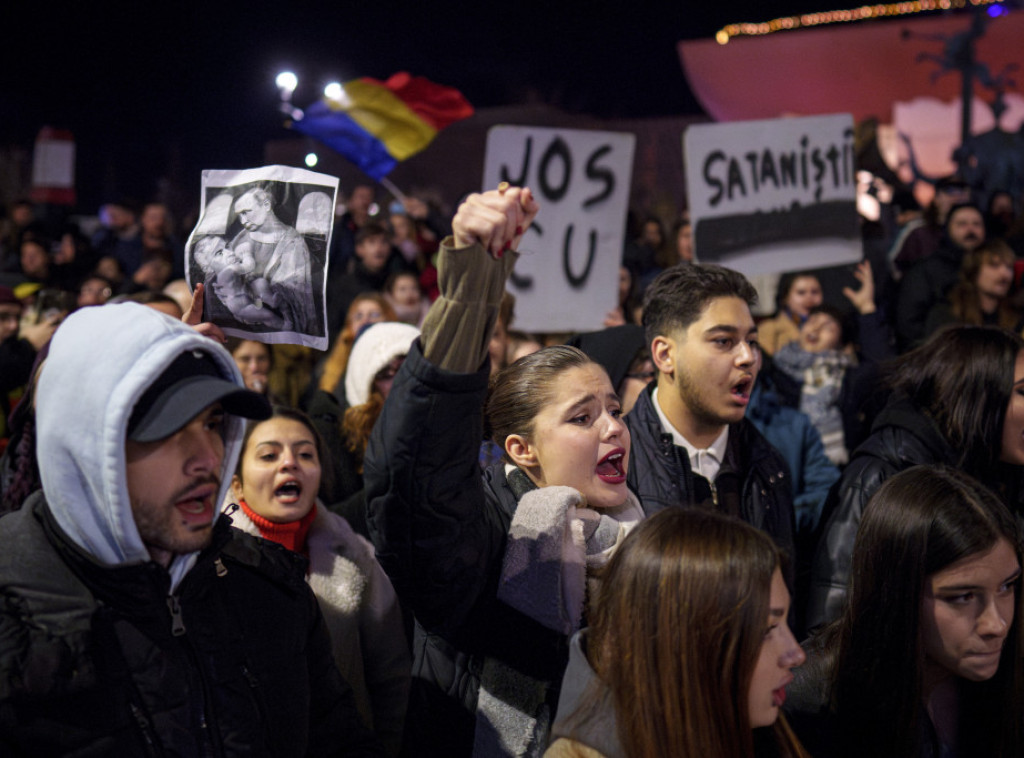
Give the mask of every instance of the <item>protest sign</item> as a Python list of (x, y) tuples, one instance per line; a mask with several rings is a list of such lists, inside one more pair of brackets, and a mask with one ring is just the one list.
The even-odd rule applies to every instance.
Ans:
[(519, 258), (508, 289), (516, 298), (514, 328), (529, 332), (586, 331), (601, 329), (606, 314), (617, 306), (618, 271), (622, 257), (635, 137), (630, 134), (533, 127), (495, 126), (488, 133), (483, 187), (494, 188), (501, 182), (530, 187), (540, 205), (540, 212), (521, 242)]
[(718, 263), (750, 275), (816, 268), (860, 261), (863, 256), (856, 202), (856, 185), (852, 115), (840, 114), (827, 116), (697, 125), (687, 128), (683, 140), (688, 194), (696, 258), (702, 263)]
[(338, 178), (282, 165), (238, 170), (207, 170), (202, 173), (202, 214), (186, 245), (186, 273), (189, 286), (204, 283), (204, 319), (219, 324), (228, 335), (270, 343), (296, 343), (325, 351), (328, 345), (326, 310), (327, 253), (333, 227)]

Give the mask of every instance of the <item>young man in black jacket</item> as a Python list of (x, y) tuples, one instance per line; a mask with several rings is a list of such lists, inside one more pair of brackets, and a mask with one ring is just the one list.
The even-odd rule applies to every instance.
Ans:
[(315, 598), (304, 581), (304, 561), (280, 546), (241, 534), (218, 512), (241, 448), (243, 418), (266, 418), (270, 410), (265, 398), (246, 390), (228, 352), (196, 331), (144, 306), (129, 303), (83, 309), (66, 320), (54, 337), (37, 388), (37, 451), (43, 490), (0, 521), (0, 733), (0, 755), (195, 756), (379, 755), (383, 754), (357, 714), (350, 690), (333, 664), (327, 632)]
[[(628, 481), (639, 497), (647, 515), (669, 506), (706, 507), (733, 515), (769, 533), (793, 561), (794, 557), (794, 512), (788, 473), (784, 460), (744, 416), (761, 363), (756, 324), (749, 311), (757, 296), (751, 284), (739, 273), (715, 265), (681, 264), (666, 270), (655, 279), (645, 294), (643, 325), (658, 378), (641, 394), (626, 421), (632, 437)], [(787, 578), (792, 586), (792, 568)]]

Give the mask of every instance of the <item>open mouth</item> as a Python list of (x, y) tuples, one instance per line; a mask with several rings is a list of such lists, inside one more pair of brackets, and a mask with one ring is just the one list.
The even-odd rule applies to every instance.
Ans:
[(206, 509), (207, 504), (205, 498), (195, 498), (177, 502), (176, 506), (178, 509), (190, 514), (202, 514)]
[(772, 691), (772, 701), (774, 706), (781, 707), (784, 703), (786, 699), (786, 690), (784, 686)]
[(625, 450), (621, 448), (616, 448), (601, 459), (598, 464), (595, 470), (599, 478), (603, 481), (608, 483), (617, 484), (624, 482), (626, 477), (625, 469), (626, 467), (625, 454)]
[(280, 502), (288, 504), (297, 502), (302, 492), (302, 487), (299, 482), (292, 480), (284, 483), (274, 490), (274, 495)]
[(753, 377), (745, 377), (733, 385), (730, 391), (733, 399), (744, 404), (748, 403), (753, 385)]
[(193, 525), (211, 522), (213, 515), (213, 499), (216, 492), (216, 487), (205, 486), (187, 493), (187, 496), (174, 503), (174, 507), (178, 510), (185, 523)]

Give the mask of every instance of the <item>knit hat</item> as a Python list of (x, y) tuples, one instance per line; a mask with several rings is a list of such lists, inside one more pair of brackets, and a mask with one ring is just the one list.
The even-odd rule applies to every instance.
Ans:
[(395, 358), (407, 354), (411, 345), (420, 335), (419, 329), (408, 324), (397, 322), (381, 322), (371, 326), (362, 333), (354, 344), (349, 360), (345, 378), (345, 396), (350, 407), (364, 404), (368, 401), (374, 377)]

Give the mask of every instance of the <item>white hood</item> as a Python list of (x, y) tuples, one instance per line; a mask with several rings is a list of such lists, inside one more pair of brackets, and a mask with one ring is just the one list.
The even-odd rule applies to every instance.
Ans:
[[(37, 394), (37, 454), (45, 498), (59, 525), (76, 544), (103, 564), (112, 566), (150, 561), (150, 556), (138, 533), (131, 510), (126, 481), (126, 428), (135, 404), (152, 382), (183, 352), (199, 349), (212, 357), (225, 378), (243, 387), (243, 382), (231, 356), (224, 348), (182, 323), (151, 308), (133, 303), (88, 307), (71, 315), (57, 330), (39, 380)], [(240, 451), (244, 420), (227, 414), (225, 429), (225, 453), (221, 471), (221, 488), (215, 503), (223, 500)], [(197, 553), (175, 556), (169, 569), (174, 589), (194, 563)]]

